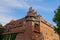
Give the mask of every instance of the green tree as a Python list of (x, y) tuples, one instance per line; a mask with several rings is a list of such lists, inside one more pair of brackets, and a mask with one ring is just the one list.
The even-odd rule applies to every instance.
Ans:
[[(0, 40), (3, 40), (3, 34), (1, 34), (5, 31), (4, 30), (3, 28), (0, 28)], [(0, 22), (0, 27), (2, 27), (2, 24)]]
[(58, 7), (54, 12), (55, 14), (53, 20), (57, 25), (56, 26), (58, 27), (55, 27), (56, 34), (57, 32), (59, 36), (59, 40), (60, 40), (60, 6), (58, 6)]

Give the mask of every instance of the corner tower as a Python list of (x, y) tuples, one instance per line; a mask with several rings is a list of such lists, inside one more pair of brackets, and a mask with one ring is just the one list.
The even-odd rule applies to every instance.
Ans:
[[(35, 27), (32, 28), (34, 29), (31, 30), (36, 31), (34, 30), (32, 30), (40, 27), (36, 27), (40, 25), (40, 15), (36, 14), (38, 13), (34, 11), (35, 10), (31, 8), (33, 7), (30, 7), (26, 17), (25, 16), (26, 22), (33, 22), (33, 26)], [(38, 30), (39, 29), (37, 29), (37, 30)]]
[[(28, 13), (27, 11), (27, 16), (25, 18), (27, 28), (25, 32), (25, 36), (26, 36), (25, 39), (27, 40), (28, 37), (28, 40), (30, 39), (31, 40), (35, 40), (36, 36), (36, 35), (40, 34), (40, 16), (36, 13), (38, 12), (33, 11), (35, 10), (31, 8), (33, 7), (30, 7)], [(26, 34), (27, 34), (28, 35), (26, 35)]]

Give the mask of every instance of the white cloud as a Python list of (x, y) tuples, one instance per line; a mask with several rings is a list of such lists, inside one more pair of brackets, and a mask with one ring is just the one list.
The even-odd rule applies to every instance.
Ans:
[[(21, 9), (26, 9), (29, 8), (30, 6), (26, 1), (30, 1), (30, 0), (0, 0), (0, 23), (2, 23), (4, 25), (9, 22), (10, 20), (14, 19), (14, 17), (11, 17), (11, 16), (7, 16), (9, 13), (12, 14), (12, 11), (11, 8), (21, 8)], [(41, 10), (41, 9), (46, 11), (47, 10), (48, 11), (49, 10), (50, 11), (51, 9), (48, 8), (48, 9), (44, 7), (41, 7), (41, 6), (37, 5), (34, 6), (31, 4), (33, 8), (38, 9), (39, 10), (40, 9)], [(33, 0), (33, 1), (43, 1), (43, 0)], [(32, 0), (31, 0), (32, 1)]]
[(8, 7), (15, 7), (24, 8), (28, 8), (29, 6), (26, 2), (19, 0), (21, 1), (17, 0), (2, 0), (4, 1), (0, 1), (0, 2), (4, 2), (1, 4), (4, 5)]
[(11, 8), (17, 7), (18, 8), (22, 8), (22, 9), (30, 7), (26, 4), (27, 3), (23, 1), (23, 2), (16, 0), (0, 0), (0, 23), (2, 23), (4, 25), (10, 21), (11, 20), (15, 18), (7, 15), (9, 15), (9, 13), (12, 14), (11, 12), (12, 12)]
[(0, 23), (2, 23), (4, 25), (9, 22), (9, 21), (13, 19), (12, 17), (9, 17), (4, 14), (5, 15), (0, 15)]

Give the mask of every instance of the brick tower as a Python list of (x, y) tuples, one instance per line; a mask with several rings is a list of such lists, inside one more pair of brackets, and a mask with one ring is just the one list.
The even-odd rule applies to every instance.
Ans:
[[(3, 35), (4, 35), (4, 40), (55, 40), (53, 39), (59, 40), (58, 37), (59, 37), (58, 34), (55, 33), (53, 25), (50, 24), (50, 23), (43, 19), (41, 15), (37, 15), (39, 14), (31, 7), (30, 6), (28, 13), (27, 11), (27, 15), (23, 18), (17, 20), (13, 20), (4, 26), (5, 28)], [(2, 28), (1, 25), (0, 28)]]
[[(37, 14), (37, 12), (34, 11), (32, 8), (32, 7), (30, 7), (26, 17), (25, 17), (26, 25), (27, 25), (27, 28), (25, 33), (25, 36), (26, 36), (25, 38), (26, 38), (26, 40), (27, 40), (27, 38), (28, 38), (28, 40), (29, 40), (29, 38), (30, 38), (30, 40), (41, 40), (42, 38), (41, 38), (42, 34), (40, 33), (40, 15)], [(30, 37), (28, 38), (28, 37)], [(40, 38), (39, 38), (40, 37)]]

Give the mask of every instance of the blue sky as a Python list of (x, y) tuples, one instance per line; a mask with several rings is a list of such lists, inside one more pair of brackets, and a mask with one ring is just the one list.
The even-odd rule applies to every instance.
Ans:
[(38, 14), (42, 15), (43, 18), (53, 25), (55, 25), (55, 24), (52, 20), (54, 16), (54, 9), (55, 11), (60, 4), (60, 0), (0, 0), (0, 23), (2, 23), (4, 25), (9, 22), (9, 21), (13, 19), (16, 20), (21, 18), (25, 16), (26, 15), (29, 8), (30, 6), (34, 7), (32, 8), (35, 9), (35, 12), (36, 10)]

